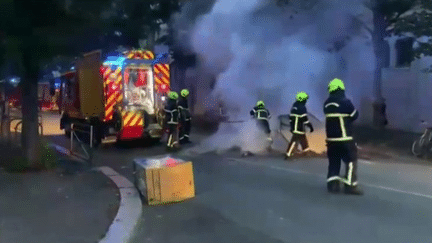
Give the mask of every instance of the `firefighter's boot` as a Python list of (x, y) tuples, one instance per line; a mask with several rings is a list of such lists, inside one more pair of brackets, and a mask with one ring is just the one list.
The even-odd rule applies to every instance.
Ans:
[(338, 181), (331, 181), (327, 183), (327, 186), (328, 192), (333, 193), (339, 193), (340, 191), (340, 182)]
[(254, 155), (254, 154), (248, 151), (246, 151), (242, 153), (241, 157), (249, 157)]
[(358, 195), (362, 195), (365, 193), (357, 186), (351, 186), (345, 185), (344, 192), (345, 194)]

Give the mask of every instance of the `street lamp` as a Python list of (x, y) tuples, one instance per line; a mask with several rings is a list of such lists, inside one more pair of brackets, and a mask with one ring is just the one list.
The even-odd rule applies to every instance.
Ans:
[(20, 78), (18, 77), (16, 78), (11, 78), (9, 81), (9, 82), (13, 87), (17, 87), (20, 82)]

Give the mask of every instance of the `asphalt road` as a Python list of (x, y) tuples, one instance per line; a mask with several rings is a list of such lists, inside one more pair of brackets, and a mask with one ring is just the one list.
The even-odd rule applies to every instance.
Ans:
[[(181, 158), (193, 161), (196, 190), (196, 197), (185, 202), (162, 206), (144, 206), (141, 219), (131, 242), (179, 243), (210, 242), (329, 242), (333, 243), (344, 242), (430, 242), (432, 238), (432, 187), (430, 183), (432, 176), (431, 166), (401, 163), (397, 161), (362, 161), (359, 166), (359, 182), (365, 191), (364, 196), (334, 195), (326, 193), (325, 180), (327, 160), (318, 158), (293, 160), (288, 162), (283, 160), (281, 155), (258, 156), (241, 159), (239, 152), (232, 151), (222, 154), (180, 155)], [(164, 147), (160, 145), (127, 144), (122, 147), (107, 145), (95, 152), (96, 157), (93, 162), (95, 166), (108, 166), (132, 180), (132, 159), (139, 157), (149, 157), (165, 153)]]

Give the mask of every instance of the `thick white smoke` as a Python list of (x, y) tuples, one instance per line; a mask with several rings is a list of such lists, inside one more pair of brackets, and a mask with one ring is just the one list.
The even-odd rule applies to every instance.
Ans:
[[(370, 34), (365, 30), (365, 26), (371, 28), (372, 13), (363, 6), (364, 0), (328, 0), (316, 1), (312, 9), (280, 8), (273, 1), (257, 0), (217, 0), (209, 12), (197, 18), (187, 18), (195, 21), (181, 39), (185, 47), (198, 54), (202, 62), (200, 73), (217, 74), (216, 86), (211, 95), (223, 98), (230, 119), (248, 121), (241, 124), (223, 124), (217, 133), (205, 143), (205, 147), (211, 150), (238, 146), (245, 150), (257, 152), (265, 148), (262, 143), (263, 138), (250, 120), (249, 112), (258, 100), (263, 100), (273, 116), (271, 123), (272, 132), (278, 129), (277, 115), (288, 113), (297, 92), (306, 91), (310, 97), (307, 107), (310, 113), (314, 114), (319, 120), (323, 121), (322, 104), (327, 96), (326, 84), (334, 77), (342, 78), (346, 82), (348, 96), (353, 99), (354, 104), (363, 112), (362, 107), (369, 104), (372, 97), (372, 75), (375, 63)], [(191, 1), (184, 8), (183, 17), (176, 18), (179, 23), (185, 24), (185, 16), (192, 7), (202, 1)]]

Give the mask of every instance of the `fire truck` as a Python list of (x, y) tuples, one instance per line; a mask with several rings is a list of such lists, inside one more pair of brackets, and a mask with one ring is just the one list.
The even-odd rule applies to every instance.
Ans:
[[(40, 111), (54, 110), (58, 107), (55, 101), (56, 94), (55, 92), (53, 96), (50, 91), (50, 86), (49, 82), (38, 82), (38, 107)], [(19, 86), (15, 87), (13, 86), (8, 88), (7, 93), (7, 97), (3, 97), (0, 93), (0, 99), (4, 99), (7, 100), (7, 105), (12, 108), (20, 109), (22, 106), (22, 88)]]
[(61, 113), (60, 128), (65, 130), (66, 136), (70, 136), (73, 124), (82, 128), (89, 127), (93, 138), (93, 144), (97, 145), (105, 140), (114, 141), (123, 141), (143, 138), (160, 139), (163, 134), (164, 104), (165, 106), (166, 93), (170, 91), (170, 68), (167, 53), (156, 56), (152, 51), (144, 50), (133, 50), (126, 52), (119, 56), (108, 57), (102, 61), (100, 50), (85, 54), (76, 63), (74, 70), (63, 74), (61, 78), (59, 104), (59, 109)]

